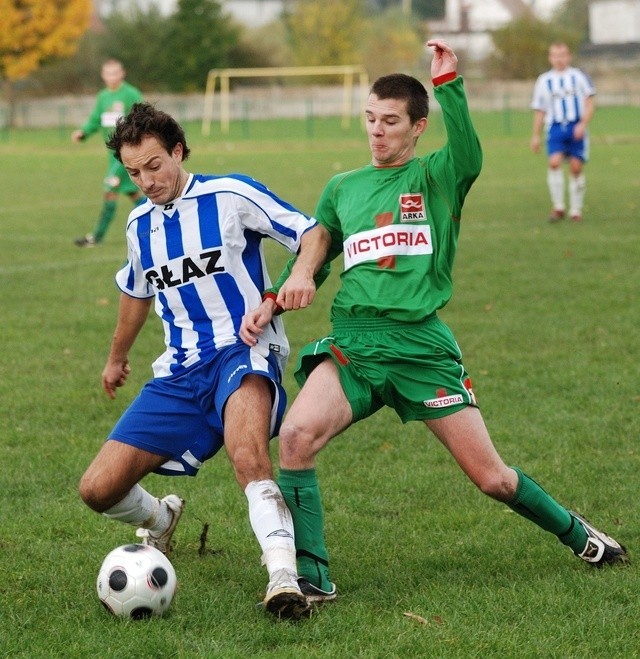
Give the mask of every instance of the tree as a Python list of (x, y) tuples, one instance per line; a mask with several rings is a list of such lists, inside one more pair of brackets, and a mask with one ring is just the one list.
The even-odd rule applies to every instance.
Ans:
[(27, 77), (39, 68), (42, 63), (53, 58), (69, 56), (75, 52), (79, 40), (88, 27), (92, 9), (91, 0), (0, 0), (0, 15), (2, 19), (2, 29), (0, 29), (0, 78), (3, 82), (4, 96), (8, 103), (8, 124), (13, 127), (15, 118), (15, 102), (14, 83)]
[(105, 31), (93, 37), (99, 44), (101, 61), (112, 56), (123, 62), (131, 82), (140, 88), (164, 90), (171, 88), (166, 78), (167, 68), (172, 66), (173, 54), (168, 52), (167, 43), (170, 32), (169, 19), (163, 15), (157, 7), (151, 4), (146, 9), (132, 4), (128, 6), (122, 6), (103, 19)]
[(0, 32), (0, 77), (10, 82), (25, 79), (45, 61), (52, 58), (70, 56), (76, 51), (78, 41), (88, 27), (92, 9), (91, 0), (0, 0), (0, 16), (2, 16), (2, 28)]
[(565, 2), (558, 7), (554, 13), (552, 19), (553, 22), (564, 29), (575, 33), (580, 43), (585, 43), (589, 41), (589, 0), (565, 0)]
[(412, 0), (412, 12), (420, 18), (427, 19), (442, 19), (445, 15), (446, 4), (445, 0)]
[(218, 0), (179, 0), (177, 11), (168, 18), (169, 29), (167, 39), (163, 46), (167, 54), (167, 58), (163, 73), (171, 89), (179, 91), (202, 90), (210, 69), (244, 65), (241, 57), (238, 53), (238, 45), (242, 31), (229, 15), (224, 13)]
[(408, 7), (413, 15), (421, 19), (442, 19), (445, 14), (445, 10), (446, 0), (366, 0), (371, 13), (377, 13), (387, 10), (400, 9), (404, 10)]
[(487, 64), (489, 76), (504, 79), (533, 79), (542, 71), (548, 69), (548, 48), (551, 43), (557, 41), (564, 41), (574, 50), (576, 43), (576, 35), (555, 25), (529, 17), (523, 17), (510, 23), (504, 27), (493, 31), (492, 36), (495, 47), (494, 53), (489, 58)]
[(360, 34), (362, 18), (361, 2), (357, 0), (292, 0), (283, 17), (286, 26), (295, 64), (300, 66), (358, 64), (361, 60), (359, 53)]
[(268, 40), (261, 36), (254, 39), (222, 12), (221, 3), (213, 0), (183, 0), (169, 17), (161, 12), (157, 2), (138, 2), (134, 0), (111, 0), (111, 11), (103, 19), (99, 30), (91, 30), (81, 40), (76, 56), (43, 67), (32, 79), (41, 91), (52, 93), (77, 93), (93, 91), (99, 82), (100, 65), (107, 58), (114, 57), (122, 61), (127, 71), (127, 79), (145, 92), (158, 91), (182, 92), (203, 89), (210, 68), (269, 66), (276, 50), (278, 36), (283, 31), (271, 30)]
[(421, 30), (425, 26), (413, 20), (396, 7), (369, 19), (365, 37), (362, 42), (363, 64), (372, 78), (398, 71), (410, 74), (415, 74), (419, 77), (424, 76), (425, 68), (416, 69), (423, 58), (425, 37)]

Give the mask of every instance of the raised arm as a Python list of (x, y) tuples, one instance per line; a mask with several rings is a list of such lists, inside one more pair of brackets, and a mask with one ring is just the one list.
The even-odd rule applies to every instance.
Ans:
[(427, 41), (427, 46), (431, 47), (434, 51), (431, 66), (431, 76), (433, 80), (445, 75), (456, 74), (458, 59), (453, 50), (445, 41), (437, 39)]

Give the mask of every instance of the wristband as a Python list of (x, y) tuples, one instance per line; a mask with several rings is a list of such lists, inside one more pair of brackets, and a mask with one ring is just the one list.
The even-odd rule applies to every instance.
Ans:
[(446, 82), (453, 80), (457, 77), (457, 72), (453, 71), (454, 72), (447, 73), (437, 77), (432, 80), (432, 85), (437, 86)]
[(285, 309), (277, 303), (277, 295), (273, 292), (269, 291), (262, 294), (262, 301), (265, 301), (267, 299), (271, 299), (276, 306), (276, 311), (275, 309), (274, 315), (279, 315), (283, 313)]

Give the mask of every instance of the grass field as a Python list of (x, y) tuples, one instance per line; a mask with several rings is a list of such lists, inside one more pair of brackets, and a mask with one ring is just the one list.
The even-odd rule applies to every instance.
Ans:
[[(0, 368), (0, 656), (21, 658), (362, 657), (640, 657), (640, 503), (638, 499), (640, 404), (638, 329), (640, 322), (639, 250), (640, 150), (636, 108), (602, 108), (593, 123), (585, 222), (549, 225), (544, 158), (528, 152), (530, 115), (476, 114), (476, 122), (485, 151), (485, 166), (466, 203), (456, 268), (456, 294), (441, 316), (454, 328), (492, 437), (507, 462), (521, 466), (562, 502), (577, 509), (627, 545), (634, 563), (626, 569), (591, 570), (553, 538), (477, 492), (421, 424), (403, 425), (387, 410), (349, 430), (320, 454), (318, 469), (326, 507), (327, 537), (340, 598), (301, 624), (277, 623), (256, 608), (267, 580), (247, 517), (245, 500), (222, 453), (195, 480), (149, 477), (144, 484), (159, 496), (173, 490), (188, 499), (172, 559), (181, 585), (168, 617), (136, 624), (110, 618), (98, 603), (94, 583), (103, 555), (134, 538), (133, 530), (90, 512), (77, 497), (76, 482), (120, 414), (150, 374), (150, 361), (163, 349), (159, 320), (151, 318), (131, 355), (134, 372), (114, 403), (101, 393), (99, 381), (114, 325), (118, 295), (112, 277), (124, 258), (125, 199), (103, 247), (79, 251), (71, 241), (90, 230), (99, 208), (105, 156), (99, 139), (77, 146), (57, 131), (6, 133), (0, 143), (3, 201), (0, 217), (0, 266), (4, 345)], [(248, 172), (309, 213), (331, 173), (363, 164), (369, 155), (358, 126), (343, 134), (336, 123), (318, 120), (309, 139), (304, 128), (280, 124), (235, 126), (229, 138), (199, 136), (199, 126), (187, 126), (193, 152), (189, 166), (193, 171)], [(293, 352), (328, 329), (328, 305), (338, 277), (333, 274), (311, 310), (286, 317)], [(445, 137), (436, 113), (421, 150), (435, 148)], [(206, 555), (199, 556), (199, 538), (205, 523), (210, 525)], [(286, 255), (270, 249), (274, 276)], [(285, 383), (292, 395), (296, 391), (290, 369)]]

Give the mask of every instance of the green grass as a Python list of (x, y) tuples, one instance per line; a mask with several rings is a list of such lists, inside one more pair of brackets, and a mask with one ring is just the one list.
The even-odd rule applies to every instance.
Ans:
[[(640, 656), (640, 574), (637, 561), (627, 569), (590, 570), (547, 534), (478, 493), (421, 424), (402, 425), (388, 409), (350, 429), (319, 455), (319, 471), (326, 509), (327, 537), (340, 599), (303, 624), (276, 623), (255, 608), (267, 581), (241, 495), (224, 454), (211, 461), (196, 479), (146, 478), (145, 485), (158, 495), (175, 490), (188, 500), (173, 559), (181, 586), (167, 618), (134, 624), (110, 618), (97, 601), (94, 578), (106, 552), (132, 539), (132, 530), (91, 513), (76, 496), (77, 481), (118, 417), (150, 374), (150, 361), (163, 349), (159, 321), (150, 319), (132, 353), (133, 374), (114, 403), (103, 395), (98, 384), (114, 325), (118, 295), (112, 277), (124, 258), (123, 226), (129, 206), (123, 199), (105, 245), (91, 251), (74, 248), (72, 239), (90, 230), (100, 205), (104, 155), (99, 139), (77, 146), (55, 130), (7, 133), (0, 142), (3, 200), (0, 216), (0, 267), (4, 341), (0, 369), (0, 657), (179, 657), (529, 657)], [(475, 114), (485, 153), (485, 166), (465, 205), (453, 300), (442, 315), (455, 331), (490, 431), (505, 460), (523, 467), (564, 504), (575, 507), (624, 542), (635, 560), (640, 539), (638, 499), (640, 408), (638, 329), (640, 322), (638, 268), (640, 177), (636, 108), (603, 108), (594, 121), (584, 224), (549, 224), (544, 158), (528, 152), (530, 114)], [(249, 173), (309, 213), (331, 173), (363, 164), (368, 156), (365, 137), (356, 126), (344, 133), (328, 121), (317, 123), (310, 138), (304, 126), (281, 123), (234, 125), (230, 137), (202, 138), (197, 124), (187, 126), (193, 152), (191, 170)], [(328, 305), (338, 278), (333, 274), (313, 308), (285, 319), (293, 349), (328, 330)], [(438, 146), (444, 138), (440, 117), (435, 113), (421, 149)], [(205, 523), (210, 524), (207, 555), (198, 556), (199, 536)], [(273, 276), (286, 256), (270, 248)], [(292, 395), (296, 389), (289, 369), (285, 384)]]

